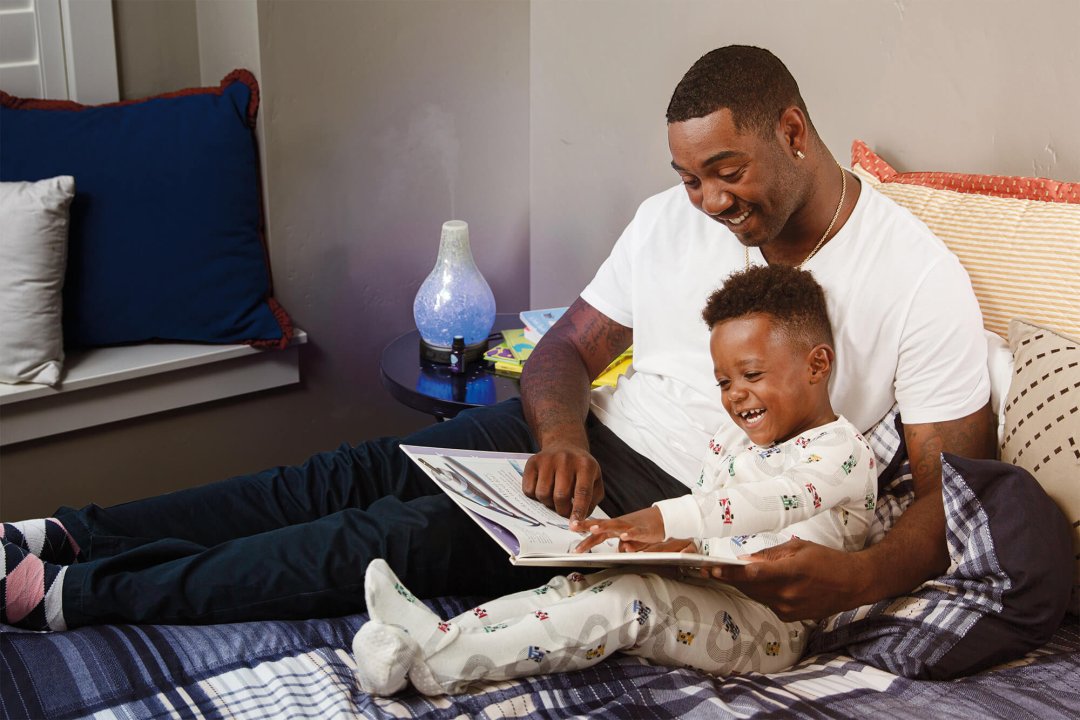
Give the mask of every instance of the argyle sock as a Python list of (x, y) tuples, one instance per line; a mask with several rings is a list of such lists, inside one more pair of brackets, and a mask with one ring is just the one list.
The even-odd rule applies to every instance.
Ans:
[(62, 581), (68, 567), (44, 561), (19, 545), (3, 539), (0, 548), (0, 623), (31, 630), (66, 630), (61, 603)]
[(60, 521), (54, 518), (45, 518), (12, 523), (1, 523), (0, 528), (0, 539), (13, 543), (45, 561), (62, 565), (72, 564), (77, 561), (80, 550), (77, 544)]

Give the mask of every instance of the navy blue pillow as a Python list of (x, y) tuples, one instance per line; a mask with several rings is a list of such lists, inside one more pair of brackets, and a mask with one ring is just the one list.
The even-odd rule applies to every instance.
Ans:
[(952, 563), (946, 574), (920, 586), (907, 595), (835, 615), (824, 621), (811, 639), (810, 652), (843, 651), (863, 662), (902, 676), (921, 679), (947, 679), (971, 673), (1020, 656), (1048, 642), (1064, 619), (1070, 595), (1073, 566), (1071, 528), (1060, 510), (1026, 469), (995, 460), (970, 459), (942, 454), (942, 490), (947, 522), (946, 538)]
[(75, 177), (76, 195), (70, 209), (71, 219), (63, 315), (65, 346), (71, 348), (165, 340), (285, 346), (292, 332), (289, 317), (272, 298), (268, 259), (263, 236), (259, 168), (254, 129), (259, 95), (253, 74), (240, 69), (227, 76), (218, 88), (198, 88), (131, 102), (86, 106), (71, 102), (22, 99), (0, 92), (0, 181), (31, 181), (62, 175)]

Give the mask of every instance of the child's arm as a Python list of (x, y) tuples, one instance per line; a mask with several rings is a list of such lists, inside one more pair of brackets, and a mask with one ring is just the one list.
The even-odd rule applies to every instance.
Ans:
[(720, 488), (659, 502), (653, 506), (660, 510), (667, 535), (677, 537), (726, 537), (778, 530), (844, 504), (874, 502), (876, 495), (876, 474), (872, 466), (872, 451), (857, 439), (836, 443), (833, 435), (832, 444), (812, 443), (802, 461), (775, 477), (736, 478), (737, 482)]

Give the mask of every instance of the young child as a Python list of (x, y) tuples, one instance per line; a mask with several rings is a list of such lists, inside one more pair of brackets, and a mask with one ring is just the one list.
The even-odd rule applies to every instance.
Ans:
[[(724, 407), (751, 442), (730, 450), (711, 442), (694, 492), (612, 520), (589, 521), (581, 552), (615, 536), (624, 550), (686, 549), (709, 554), (724, 544), (746, 555), (796, 536), (838, 549), (857, 550), (863, 546), (876, 499), (876, 470), (871, 449), (853, 426), (833, 412), (828, 395), (833, 340), (822, 289), (807, 272), (789, 267), (765, 266), (734, 274), (710, 297), (702, 316), (711, 330), (710, 349)], [(359, 629), (353, 643), (360, 684), (369, 694), (392, 695), (409, 683), (426, 695), (455, 694), (477, 680), (498, 680), (589, 667), (617, 650), (671, 666), (689, 666), (719, 676), (747, 671), (774, 672), (794, 665), (804, 649), (811, 622), (782, 622), (770, 609), (727, 586), (708, 579), (620, 569), (554, 578), (546, 586), (496, 599), (445, 622), (414, 598), (381, 559), (366, 569), (366, 598), (371, 620)]]

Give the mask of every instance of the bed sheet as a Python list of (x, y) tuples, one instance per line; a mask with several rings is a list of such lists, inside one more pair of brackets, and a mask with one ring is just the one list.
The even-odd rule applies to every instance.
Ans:
[[(654, 666), (635, 657), (617, 656), (584, 671), (481, 685), (468, 695), (432, 699), (409, 693), (382, 700), (370, 697), (358, 689), (350, 649), (352, 636), (367, 616), (352, 615), (339, 618), (289, 622), (258, 622), (208, 626), (118, 625), (84, 628), (62, 633), (31, 633), (0, 626), (0, 714), (6, 718), (129, 718), (133, 720), (184, 717), (229, 718), (512, 718), (516, 717), (741, 718), (767, 714), (809, 718), (865, 717), (886, 718), (1076, 718), (1080, 702), (1080, 623), (1071, 616), (1047, 645), (1017, 661), (966, 678), (947, 682), (912, 681), (878, 670), (840, 654), (828, 654), (807, 658), (789, 672), (717, 679), (695, 671)], [(437, 612), (449, 617), (475, 605), (478, 598), (447, 598), (427, 602)]]

